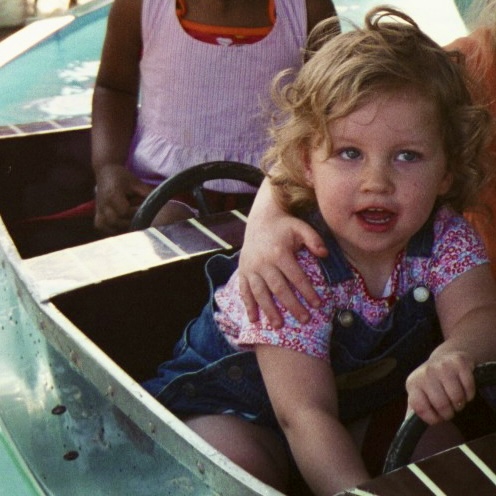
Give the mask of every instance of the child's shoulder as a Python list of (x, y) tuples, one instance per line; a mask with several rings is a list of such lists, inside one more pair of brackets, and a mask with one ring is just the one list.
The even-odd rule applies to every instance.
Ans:
[(434, 251), (449, 251), (451, 254), (456, 252), (470, 254), (468, 253), (478, 254), (479, 257), (485, 258), (485, 250), (482, 240), (468, 220), (461, 215), (446, 207), (442, 207), (436, 213), (434, 220)]
[(448, 207), (445, 206), (438, 209), (435, 214), (434, 221), (434, 231), (436, 239), (447, 235), (453, 231), (466, 231), (470, 233), (474, 231), (471, 225), (464, 217)]
[(310, 252), (307, 248), (303, 247), (296, 254), (296, 258), (299, 264), (307, 276), (313, 283), (315, 285), (321, 285), (325, 284), (325, 278), (318, 258)]

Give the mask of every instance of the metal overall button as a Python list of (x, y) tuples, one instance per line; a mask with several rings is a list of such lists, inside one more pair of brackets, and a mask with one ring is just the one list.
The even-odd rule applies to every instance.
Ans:
[(423, 303), (427, 301), (429, 299), (430, 293), (429, 289), (426, 287), (422, 286), (418, 286), (414, 289), (413, 294), (413, 296), (415, 300), (419, 303)]
[(343, 310), (338, 313), (338, 319), (340, 323), (344, 328), (348, 328), (352, 326), (354, 322), (354, 318), (352, 312), (348, 310)]
[(197, 393), (196, 390), (195, 386), (191, 383), (187, 383), (183, 385), (182, 388), (183, 391), (186, 396), (191, 398), (195, 397)]

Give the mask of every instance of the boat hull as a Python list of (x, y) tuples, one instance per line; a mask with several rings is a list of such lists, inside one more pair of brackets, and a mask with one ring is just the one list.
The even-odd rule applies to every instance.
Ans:
[[(16, 451), (42, 492), (49, 494), (129, 494), (144, 495), (167, 494), (181, 495), (200, 494), (278, 494), (245, 473), (214, 450), (144, 391), (141, 386), (66, 317), (48, 297), (31, 284), (31, 276), (11, 244), (5, 228), (1, 225), (0, 274), (0, 290), (2, 295), (0, 343), (0, 418), (9, 437), (15, 445)], [(69, 298), (63, 292), (53, 299)], [(33, 265), (37, 258), (28, 261)]]
[[(59, 204), (55, 186), (64, 181), (66, 166), (73, 171), (74, 189), (81, 197), (71, 193), (67, 198), (86, 200), (93, 190), (89, 160), (89, 126), (78, 126), (60, 131), (49, 130), (0, 138), (0, 214), (0, 432), (28, 484), (27, 494), (79, 494), (270, 495), (279, 494), (236, 466), (200, 438), (145, 391), (139, 382), (155, 373), (156, 366), (168, 356), (185, 323), (203, 306), (207, 290), (203, 275), (203, 263), (212, 253), (231, 251), (241, 242), (245, 225), (242, 214), (214, 217), (209, 228), (187, 222), (178, 227), (146, 230), (103, 239), (95, 232), (79, 244), (70, 230), (80, 233), (79, 224), (91, 225), (91, 219), (70, 219), (60, 230), (58, 222), (33, 221), (33, 217), (53, 213), (53, 209), (71, 207), (66, 200)], [(32, 203), (33, 197), (46, 200)]]

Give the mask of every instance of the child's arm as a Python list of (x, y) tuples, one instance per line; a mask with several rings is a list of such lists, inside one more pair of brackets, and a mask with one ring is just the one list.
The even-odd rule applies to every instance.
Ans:
[(329, 364), (324, 361), (299, 352), (269, 345), (257, 345), (256, 354), (274, 411), (286, 436), (299, 469), (316, 496), (331, 495), (346, 488), (353, 487), (369, 478), (358, 451), (350, 436), (337, 417), (337, 394), (332, 371)]
[(289, 285), (290, 282), (314, 308), (320, 306), (320, 300), (302, 269), (296, 260), (295, 253), (304, 245), (317, 256), (326, 256), (327, 250), (319, 235), (306, 223), (284, 212), (277, 204), (272, 195), (270, 183), (265, 179), (257, 195), (249, 216), (243, 245), (240, 256), (239, 269), (240, 289), (249, 319), (253, 322), (258, 319), (258, 304), (267, 316), (272, 325), (277, 328), (282, 325), (282, 319), (272, 297), (273, 293), (282, 304), (286, 308), (301, 322), (306, 322), (309, 317), (308, 312), (295, 296), (294, 291)]
[(153, 189), (145, 185), (124, 168), (135, 126), (139, 89), (139, 62), (141, 54), (141, 0), (115, 0), (109, 15), (107, 31), (93, 98), (92, 125), (92, 164), (95, 172), (97, 187), (97, 211), (95, 221), (97, 227), (110, 233), (126, 230), (134, 211), (131, 203), (137, 203)]
[(462, 274), (445, 287), (436, 299), (436, 305), (445, 341), (434, 350), (427, 362), (414, 371), (407, 380), (407, 386), (409, 406), (427, 423), (432, 424), (450, 419), (456, 411), (461, 409), (474, 397), (475, 389), (473, 370), (476, 365), (486, 361), (496, 360), (496, 285), (491, 274), (489, 265), (481, 265)]

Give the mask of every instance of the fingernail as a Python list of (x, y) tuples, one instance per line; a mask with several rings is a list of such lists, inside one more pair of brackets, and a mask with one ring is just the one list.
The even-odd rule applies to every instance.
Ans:
[(310, 316), (309, 315), (305, 313), (306, 314), (301, 314), (298, 319), (301, 323), (305, 324), (309, 322), (310, 318)]

